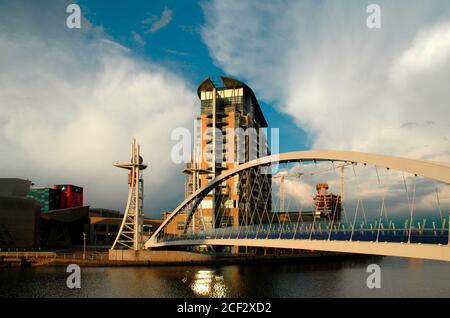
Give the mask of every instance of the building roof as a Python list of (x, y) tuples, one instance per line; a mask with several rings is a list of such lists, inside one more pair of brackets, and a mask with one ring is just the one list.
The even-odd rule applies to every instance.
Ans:
[(89, 206), (83, 206), (79, 207), (75, 207), (55, 210), (52, 210), (41, 214), (41, 219), (47, 220), (51, 220), (66, 223), (70, 223), (89, 216)]
[(16, 178), (0, 178), (0, 196), (17, 196), (24, 197), (29, 193), (31, 184), (33, 183), (29, 180), (27, 180)]
[(201, 98), (201, 91), (211, 91), (214, 87), (217, 89), (221, 89), (244, 88), (244, 93), (250, 95), (255, 106), (255, 113), (257, 121), (261, 124), (262, 127), (267, 127), (268, 125), (260, 106), (256, 97), (252, 89), (247, 85), (241, 81), (230, 77), (225, 76), (221, 76), (217, 78), (208, 77), (200, 84), (197, 90), (198, 97)]
[(70, 186), (71, 187), (83, 189), (83, 187), (77, 185), (71, 184), (56, 184), (52, 186), (55, 187), (66, 187)]

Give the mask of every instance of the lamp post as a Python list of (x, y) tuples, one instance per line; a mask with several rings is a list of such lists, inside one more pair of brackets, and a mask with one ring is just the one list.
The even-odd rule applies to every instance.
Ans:
[(83, 240), (84, 244), (83, 253), (83, 259), (85, 259), (86, 253), (86, 233), (83, 233)]

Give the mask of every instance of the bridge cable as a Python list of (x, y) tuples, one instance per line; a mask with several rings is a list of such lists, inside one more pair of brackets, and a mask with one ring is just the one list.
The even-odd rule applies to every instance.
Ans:
[(220, 193), (216, 196), (220, 199), (220, 203), (218, 199), (216, 207), (218, 218), (220, 214), (219, 222), (217, 224), (217, 220), (215, 216), (215, 221), (214, 228), (215, 238), (221, 238), (220, 236), (224, 215), (225, 217), (226, 211), (226, 206), (224, 201), (226, 197), (226, 196), (223, 195), (222, 190), (222, 183), (227, 181), (223, 180), (215, 189), (214, 191)]
[[(380, 233), (382, 218), (383, 212), (384, 210), (387, 218), (387, 215), (385, 209), (385, 199), (387, 192), (387, 186), (389, 183), (389, 169), (387, 169), (386, 185), (383, 187), (383, 193), (381, 206), (380, 213), (379, 222), (377, 231), (376, 242), (380, 241), (379, 240), (379, 233)], [(377, 167), (375, 166), (377, 173), (378, 181), (381, 186), (381, 182), (378, 173)]]
[[(257, 211), (259, 198), (261, 194), (261, 186), (259, 178), (260, 176), (259, 171), (255, 173), (252, 189), (251, 194), (251, 198), (253, 202), (253, 207), (250, 218), (250, 224), (247, 228), (247, 231), (246, 238), (248, 238), (248, 236), (251, 232), (254, 227), (254, 222), (255, 214), (259, 215), (258, 214)], [(255, 197), (253, 194), (255, 188), (255, 184), (258, 192), (258, 195), (255, 201)]]
[(354, 165), (352, 165), (353, 172), (355, 177), (357, 190), (358, 196), (361, 201), (361, 206), (363, 215), (364, 223), (365, 224), (367, 224), (367, 220), (364, 207), (363, 200), (361, 197), (361, 195), (360, 182), (358, 177), (356, 173), (355, 166), (357, 166), (356, 162)]
[[(264, 215), (267, 215), (267, 220), (269, 219), (268, 205), (270, 198), (271, 200), (272, 194), (272, 186), (271, 183), (269, 189), (269, 193), (266, 197), (264, 201), (263, 208), (262, 216), (260, 219), (260, 223), (257, 230), (255, 238), (258, 238), (261, 227), (263, 227)], [(268, 185), (269, 184), (268, 175), (268, 173), (265, 173), (265, 182), (266, 180)]]
[[(333, 232), (334, 221), (336, 217), (337, 210), (338, 204), (336, 203), (333, 210), (332, 217), (329, 229), (328, 241), (331, 240), (332, 230)], [(332, 161), (333, 172), (335, 172), (335, 170), (334, 161)], [(341, 205), (341, 210), (342, 208), (342, 195), (340, 199)], [(341, 188), (341, 192), (342, 194), (342, 190)], [(342, 183), (341, 186), (343, 186)]]
[(350, 241), (352, 241), (354, 232), (354, 229), (355, 225), (358, 212), (359, 202), (360, 204), (360, 199), (358, 199), (355, 212), (354, 217), (353, 223), (352, 225), (351, 232)]
[(437, 201), (439, 210), (441, 225), (441, 227), (444, 223), (442, 210), (440, 202), (438, 190), (437, 186), (435, 187), (436, 197)]
[[(408, 239), (408, 243), (410, 243), (412, 228), (413, 230), (414, 205), (415, 196), (416, 188), (416, 176), (414, 176), (413, 183), (413, 194), (412, 201), (410, 205), (410, 217)], [(405, 177), (403, 172), (403, 178), (405, 185), (406, 186), (406, 182)], [(407, 189), (407, 187), (406, 189), (407, 193), (408, 193)], [(409, 194), (408, 194), (408, 198), (409, 198)], [(409, 203), (409, 199), (408, 200)]]
[[(288, 234), (293, 232), (294, 228), (293, 227), (293, 221), (291, 218), (291, 213), (288, 213), (288, 220), (289, 218), (288, 227)], [(295, 202), (293, 202), (297, 200), (290, 198), (288, 202), (288, 205), (287, 212), (289, 212), (291, 204), (292, 204), (293, 210), (293, 214), (296, 209)], [(294, 186), (296, 183), (297, 178), (298, 178), (299, 182), (299, 184), (301, 184), (300, 177), (301, 179), (301, 175), (298, 175), (294, 180)], [(297, 165), (293, 164), (292, 168), (290, 169), (291, 171), (295, 169)], [(295, 196), (294, 197), (295, 199)]]
[[(357, 185), (358, 199), (355, 211), (354, 218), (351, 231), (350, 241), (352, 241), (354, 233), (354, 230), (356, 222), (358, 211), (359, 206), (360, 202), (360, 195), (359, 191), (358, 184)], [(353, 174), (354, 172), (354, 176), (356, 179), (356, 173), (354, 168), (354, 164), (352, 164)]]
[[(238, 224), (240, 224), (238, 228), (237, 238), (241, 237), (240, 236), (241, 230), (244, 226), (245, 218), (246, 213), (247, 215), (249, 197), (248, 199), (248, 191), (250, 180), (250, 175), (251, 167), (250, 169), (243, 171), (243, 176), (245, 173), (246, 177), (245, 185), (243, 185), (240, 181), (241, 188), (240, 195), (240, 199), (239, 206), (243, 208), (242, 213), (242, 217)], [(243, 194), (242, 198), (241, 200), (241, 194)], [(244, 199), (244, 202), (241, 201)], [(241, 214), (240, 211), (239, 214)], [(238, 216), (241, 217), (241, 215)]]
[[(247, 182), (250, 182), (250, 179), (252, 179), (252, 184), (250, 190), (249, 196), (246, 197), (245, 208), (245, 215), (246, 217), (242, 219), (242, 223), (243, 225), (245, 220), (245, 226), (241, 226), (239, 230), (238, 238), (239, 237), (240, 237), (241, 228), (244, 228), (248, 231), (245, 233), (245, 237), (249, 236), (248, 235), (249, 229), (249, 221), (248, 214), (250, 209), (251, 203), (253, 200), (253, 192), (255, 184), (256, 178), (253, 177), (253, 170), (255, 168), (252, 168), (248, 170), (247, 178)], [(248, 186), (246, 186), (246, 191), (248, 194)], [(252, 216), (249, 217), (252, 218)]]
[(311, 225), (311, 229), (309, 237), (309, 241), (310, 240), (312, 239), (313, 229), (314, 231), (316, 217), (314, 211), (314, 207), (312, 204), (313, 218), (313, 223)]
[[(286, 220), (286, 214), (290, 219), (289, 215), (288, 211), (289, 211), (290, 200), (288, 198), (288, 203), (287, 208), (285, 204), (284, 206), (284, 210), (286, 211), (280, 211), (280, 215), (282, 213), (284, 213), (285, 217), (284, 216), (283, 221), (281, 224), (280, 232), (279, 235), (279, 239), (281, 238), (284, 228), (284, 227)], [(287, 174), (289, 172), (288, 163), (285, 163), (286, 167)], [(284, 189), (284, 202), (286, 197), (286, 192)]]
[[(277, 200), (275, 202), (275, 207), (274, 207), (271, 219), (269, 223), (269, 227), (267, 237), (268, 239), (270, 234), (273, 229), (273, 224), (275, 217), (277, 218), (277, 222), (279, 225), (279, 213), (277, 211), (281, 206), (280, 197), (278, 196), (276, 196)], [(279, 203), (277, 207), (277, 202)]]
[(256, 167), (252, 172), (253, 176), (252, 175), (253, 181), (252, 187), (250, 193), (250, 198), (249, 202), (253, 203), (253, 205), (249, 204), (250, 216), (249, 222), (247, 221), (246, 231), (245, 238), (248, 238), (248, 236), (250, 232), (253, 225), (254, 214), (256, 213), (256, 208), (257, 202), (255, 199), (254, 194), (255, 186), (259, 186), (258, 174), (253, 171), (256, 171)]
[[(299, 221), (301, 221), (302, 223), (302, 227), (303, 229), (303, 220), (302, 216), (303, 208), (303, 200), (302, 202), (300, 195), (299, 198), (299, 211), (295, 228), (294, 227), (294, 231), (292, 239), (295, 239), (298, 228)], [(299, 161), (298, 164), (300, 168), (299, 170), (301, 171), (302, 169), (302, 161)], [(301, 183), (300, 184), (301, 186)]]
[(258, 198), (257, 200), (258, 204), (262, 202), (262, 210), (258, 210), (258, 211), (257, 215), (259, 220), (258, 225), (259, 226), (255, 227), (256, 231), (256, 236), (257, 234), (261, 223), (262, 223), (264, 216), (265, 207), (267, 202), (267, 198), (264, 198), (264, 193), (263, 193), (265, 185), (269, 185), (269, 181), (266, 173), (262, 173), (263, 167), (260, 167), (259, 176), (263, 175), (262, 179), (262, 183), (260, 183), (260, 193), (258, 194)]

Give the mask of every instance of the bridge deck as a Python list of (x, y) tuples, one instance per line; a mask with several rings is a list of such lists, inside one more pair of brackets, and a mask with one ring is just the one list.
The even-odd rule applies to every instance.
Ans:
[(434, 244), (381, 242), (349, 241), (319, 240), (296, 239), (212, 239), (182, 240), (177, 240), (165, 242), (153, 243), (149, 244), (148, 247), (184, 246), (201, 245), (243, 246), (273, 248), (300, 249), (360, 254), (378, 255), (430, 259), (435, 260), (450, 261), (450, 245)]

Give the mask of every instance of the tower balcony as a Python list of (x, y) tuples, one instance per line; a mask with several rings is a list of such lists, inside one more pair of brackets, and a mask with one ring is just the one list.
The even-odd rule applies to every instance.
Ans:
[[(228, 125), (228, 123), (226, 119), (225, 118), (221, 119), (220, 118), (216, 118), (215, 125), (217, 127), (222, 127)], [(214, 124), (213, 120), (208, 120), (206, 124), (207, 127), (213, 127), (214, 125)]]
[[(217, 111), (216, 114), (216, 118), (223, 118), (228, 116), (228, 114), (226, 112), (222, 111)], [(211, 113), (210, 113), (206, 115), (206, 118), (211, 119), (213, 118), (213, 114)]]

